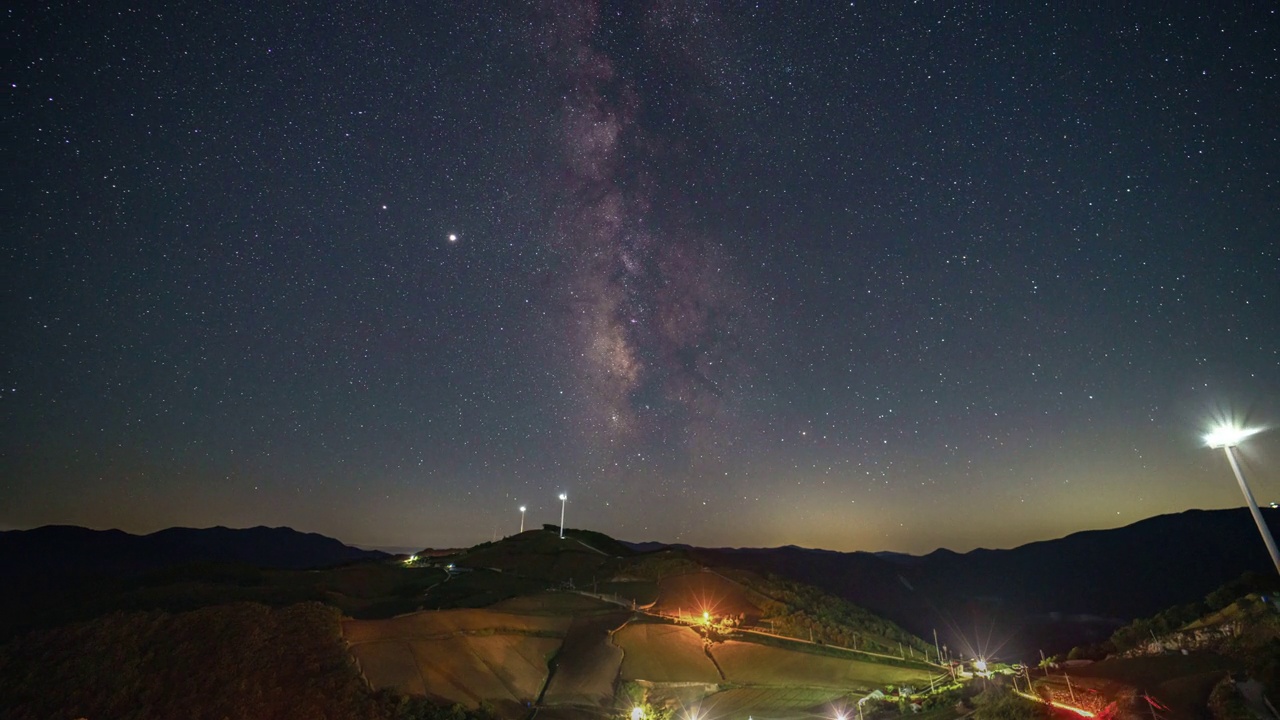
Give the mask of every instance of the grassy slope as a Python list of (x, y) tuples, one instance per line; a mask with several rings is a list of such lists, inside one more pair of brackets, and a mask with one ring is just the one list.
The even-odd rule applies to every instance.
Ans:
[(761, 607), (766, 599), (742, 584), (713, 572), (696, 572), (665, 577), (660, 580), (658, 598), (653, 608), (654, 612), (669, 615), (701, 616), (704, 611), (716, 618), (743, 615), (747, 624), (755, 624), (761, 616)]
[(803, 687), (826, 687), (863, 692), (887, 685), (927, 685), (930, 673), (924, 669), (899, 667), (858, 659), (833, 657), (828, 655), (806, 652), (800, 649), (786, 649), (747, 642), (730, 641), (713, 646), (712, 653), (730, 682), (741, 684), (780, 685)]
[(1072, 682), (1086, 688), (1096, 688), (1110, 700), (1129, 690), (1149, 693), (1158, 698), (1180, 718), (1199, 718), (1205, 715), (1208, 698), (1213, 686), (1227, 672), (1240, 669), (1239, 663), (1221, 655), (1213, 653), (1193, 653), (1188, 655), (1174, 654), (1132, 658), (1113, 658), (1071, 670)]
[[(71, 613), (98, 613), (121, 609), (187, 610), (247, 599), (278, 606), (305, 600), (321, 600), (358, 619), (344, 623), (352, 652), (375, 687), (388, 687), (474, 707), (480, 700), (510, 705), (502, 715), (520, 715), (519, 703), (535, 698), (548, 672), (547, 661), (560, 651), (545, 700), (553, 705), (603, 709), (612, 701), (612, 685), (619, 676), (668, 682), (721, 683), (723, 678), (703, 650), (701, 637), (688, 628), (639, 621), (609, 639), (605, 631), (623, 624), (619, 606), (573, 594), (545, 590), (571, 579), (580, 589), (600, 580), (600, 591), (631, 595), (642, 604), (657, 600), (671, 606), (710, 600), (719, 613), (750, 612), (770, 600), (739, 579), (729, 580), (714, 573), (688, 572), (698, 568), (676, 551), (626, 557), (627, 549), (603, 536), (572, 533), (564, 540), (547, 531), (532, 531), (496, 544), (482, 545), (449, 558), (459, 566), (475, 570), (450, 577), (440, 567), (407, 567), (397, 562), (375, 562), (311, 572), (264, 571), (240, 566), (207, 566), (176, 569), (123, 584)], [(829, 648), (807, 648), (813, 652), (792, 652), (781, 639), (769, 646), (724, 651), (745, 682), (793, 683), (815, 673), (828, 677), (868, 678), (876, 673), (866, 669), (842, 676)], [(427, 612), (390, 618), (420, 608), (472, 608), (493, 604), (490, 610)], [(777, 694), (769, 703), (789, 707), (809, 699)], [(792, 669), (770, 676), (766, 666)], [(228, 628), (227, 638), (252, 631)], [(900, 668), (878, 671), (898, 678)]]
[(495, 543), (486, 543), (467, 550), (454, 557), (453, 562), (460, 567), (494, 569), (513, 576), (535, 579), (545, 584), (558, 584), (572, 579), (579, 585), (590, 582), (593, 576), (600, 580), (607, 580), (619, 561), (615, 556), (588, 547), (583, 541), (571, 537), (562, 539), (555, 533), (543, 530), (526, 532)]
[(796, 710), (805, 710), (829, 704), (848, 693), (843, 690), (818, 688), (798, 688), (749, 687), (729, 689), (707, 697), (699, 703), (699, 710), (708, 717), (718, 718), (751, 716), (758, 717), (769, 717), (771, 712), (794, 718)]
[(16, 720), (59, 717), (181, 718), (220, 720), (227, 717), (314, 718), (320, 717), (377, 718), (383, 714), (342, 646), (338, 612), (313, 602), (276, 610), (257, 604), (239, 603), (174, 615), (161, 612), (114, 614), (93, 621), (29, 634), (0, 648), (0, 716)]
[(345, 620), (342, 624), (343, 633), (351, 645), (406, 639), (425, 640), (467, 634), (516, 634), (563, 637), (571, 619), (562, 615), (537, 615), (500, 612), (489, 609), (456, 609), (439, 611), (424, 611), (382, 620)]

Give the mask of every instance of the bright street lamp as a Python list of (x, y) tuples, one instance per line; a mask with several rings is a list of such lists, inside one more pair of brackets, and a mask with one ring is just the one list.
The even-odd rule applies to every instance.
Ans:
[(520, 529), (520, 533), (524, 533), (526, 507), (521, 505), (519, 509), (521, 516)]
[(1261, 431), (1261, 428), (1249, 429), (1223, 425), (1216, 428), (1203, 438), (1209, 447), (1223, 449), (1244, 495), (1252, 515), (1278, 573), (1280, 573), (1280, 553), (1240, 468), (1234, 451), (1237, 445), (1248, 437)]
[(562, 509), (559, 538), (563, 539), (564, 535), (564, 527), (565, 507), (567, 500), (567, 493), (562, 493), (558, 496), (562, 503)]

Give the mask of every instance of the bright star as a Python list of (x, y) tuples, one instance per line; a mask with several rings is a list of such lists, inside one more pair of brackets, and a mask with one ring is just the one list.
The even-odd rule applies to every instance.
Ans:
[(451, 243), (456, 243), (458, 239), (457, 235), (452, 233), (448, 235), (448, 241)]

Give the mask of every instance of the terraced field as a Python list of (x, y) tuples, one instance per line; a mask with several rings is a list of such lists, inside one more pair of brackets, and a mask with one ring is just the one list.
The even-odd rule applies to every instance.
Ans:
[(618, 605), (587, 596), (569, 592), (542, 592), (501, 601), (486, 608), (488, 611), (529, 615), (559, 615), (566, 616), (605, 612), (610, 613), (619, 610)]
[(343, 634), (351, 645), (392, 638), (401, 639), (428, 639), (461, 633), (508, 633), (564, 635), (572, 619), (564, 615), (543, 615), (521, 614), (484, 609), (456, 609), (458, 610), (423, 611), (383, 620), (344, 620)]
[(574, 619), (554, 663), (554, 670), (543, 699), (544, 704), (553, 706), (568, 705), (611, 708), (613, 704), (614, 688), (623, 660), (623, 651), (611, 642), (610, 633), (625, 623), (629, 615), (626, 611)]
[(657, 683), (688, 682), (717, 683), (721, 681), (719, 672), (704, 651), (702, 638), (689, 627), (659, 623), (630, 623), (614, 635), (614, 641), (624, 652), (620, 676), (625, 680), (644, 680)]
[(369, 684), (376, 688), (391, 687), (404, 694), (423, 695), (449, 704), (460, 703), (474, 708), (482, 701), (491, 702), (503, 716), (511, 716), (537, 697), (548, 675), (548, 661), (556, 653), (573, 620), (567, 616), (523, 615), (485, 610), (425, 611), (386, 620), (349, 620), (343, 622), (343, 633)]
[[(475, 569), (431, 586), (424, 596), (429, 606), (460, 608), (419, 612), (383, 620), (343, 620), (343, 635), (371, 686), (473, 707), (487, 701), (503, 720), (526, 718), (536, 702), (539, 716), (548, 720), (603, 720), (617, 715), (620, 701), (615, 695), (619, 681), (641, 684), (649, 702), (687, 708), (698, 707), (716, 717), (785, 717), (814, 712), (851, 694), (891, 684), (928, 684), (928, 669), (876, 663), (874, 659), (833, 649), (746, 633), (733, 640), (707, 645), (699, 631), (649, 614), (743, 618), (748, 625), (758, 621), (763, 608), (778, 604), (747, 584), (711, 571), (688, 572), (689, 561), (676, 558), (654, 572), (622, 566), (626, 559), (593, 549), (576, 540), (542, 530), (458, 554), (456, 565)], [(570, 578), (576, 586), (626, 599), (619, 604), (569, 591), (551, 591), (546, 588), (569, 585)]]

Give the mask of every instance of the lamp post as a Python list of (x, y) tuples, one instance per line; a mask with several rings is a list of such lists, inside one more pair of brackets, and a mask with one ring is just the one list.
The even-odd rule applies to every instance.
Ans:
[(526, 506), (519, 506), (520, 516), (520, 533), (524, 533)]
[(562, 508), (559, 537), (563, 540), (564, 534), (564, 526), (565, 508), (567, 501), (567, 493), (560, 493), (559, 498), (562, 503)]
[(1238, 444), (1248, 437), (1260, 431), (1260, 429), (1247, 429), (1223, 425), (1205, 436), (1204, 440), (1209, 447), (1223, 449), (1247, 502), (1251, 513), (1278, 573), (1280, 573), (1280, 553), (1241, 470), (1234, 451)]

